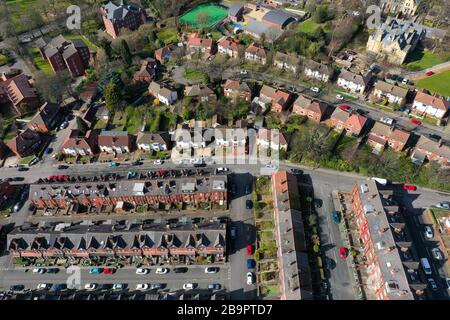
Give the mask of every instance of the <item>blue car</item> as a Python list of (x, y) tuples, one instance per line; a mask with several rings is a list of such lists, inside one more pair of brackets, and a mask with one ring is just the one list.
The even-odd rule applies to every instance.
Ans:
[(103, 269), (104, 268), (93, 268), (89, 270), (89, 273), (92, 274), (98, 274), (102, 273)]
[(255, 266), (255, 261), (252, 259), (248, 259), (247, 262), (247, 268), (249, 269), (253, 269)]
[(341, 217), (339, 213), (339, 211), (338, 213), (335, 209), (332, 213), (332, 217), (333, 221), (335, 224), (339, 224), (341, 221)]
[(48, 148), (45, 150), (45, 154), (48, 155), (52, 153), (53, 149), (52, 148)]

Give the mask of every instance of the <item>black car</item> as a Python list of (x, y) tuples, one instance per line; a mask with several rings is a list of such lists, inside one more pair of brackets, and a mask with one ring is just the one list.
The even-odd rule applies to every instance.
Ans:
[(27, 171), (30, 169), (27, 167), (19, 167), (18, 170), (19, 171), (23, 172), (21, 171)]
[(361, 115), (364, 115), (368, 113), (367, 111), (361, 109), (357, 109), (356, 112), (357, 113)]
[(249, 194), (251, 191), (251, 186), (250, 185), (246, 185), (245, 192), (247, 194)]
[(299, 174), (303, 174), (303, 171), (299, 169), (291, 169), (291, 173), (295, 175)]
[(13, 178), (13, 181), (24, 181), (25, 178), (23, 177), (17, 177)]
[(67, 285), (65, 284), (53, 284), (51, 288), (51, 290), (56, 291), (60, 291), (65, 290), (67, 289)]
[(250, 200), (246, 200), (246, 209), (252, 209), (253, 205), (252, 201)]
[(155, 284), (150, 284), (149, 287), (150, 290), (161, 289), (163, 289), (166, 285), (167, 284), (157, 283), (153, 283)]
[(64, 170), (69, 168), (69, 166), (67, 165), (58, 165), (58, 170)]
[(430, 139), (437, 141), (441, 140), (441, 136), (435, 134), (431, 134), (429, 135)]
[(176, 267), (178, 268), (174, 268), (173, 271), (175, 273), (185, 273), (189, 270), (188, 269), (187, 267)]
[(143, 162), (141, 161), (136, 161), (132, 162), (132, 165), (135, 166), (139, 166), (143, 164)]
[(47, 273), (55, 274), (59, 272), (59, 268), (47, 268)]
[(10, 287), (10, 291), (23, 291), (25, 288), (25, 286), (23, 285), (11, 285)]

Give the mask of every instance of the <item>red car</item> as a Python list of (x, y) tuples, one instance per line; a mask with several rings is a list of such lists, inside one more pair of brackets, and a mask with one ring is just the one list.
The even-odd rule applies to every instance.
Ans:
[(103, 273), (106, 274), (113, 274), (115, 271), (115, 269), (113, 268), (103, 268)]
[(403, 185), (403, 189), (409, 191), (414, 191), (418, 188), (416, 186), (412, 185)]
[(253, 253), (253, 249), (251, 245), (247, 245), (246, 247), (247, 253), (247, 255), (252, 255)]
[(341, 248), (343, 247), (339, 248), (339, 255), (341, 259), (346, 259), (348, 257), (348, 253), (346, 248)]
[(416, 125), (420, 125), (423, 123), (421, 121), (414, 119), (412, 119), (411, 122), (412, 124)]
[(52, 176), (48, 176), (50, 177), (47, 179), (52, 180), (56, 179), (56, 176), (54, 175), (50, 175)]
[(426, 71), (426, 76), (430, 76), (434, 75), (434, 72), (432, 71), (428, 71), (427, 73)]
[(346, 111), (350, 109), (351, 108), (347, 105), (341, 105), (339, 108), (342, 110)]

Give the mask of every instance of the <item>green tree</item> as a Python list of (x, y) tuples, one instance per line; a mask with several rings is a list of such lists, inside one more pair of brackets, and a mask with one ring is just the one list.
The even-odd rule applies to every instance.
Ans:
[(111, 60), (113, 52), (111, 45), (111, 42), (105, 38), (102, 38), (100, 41), (100, 47), (104, 50), (108, 60)]
[(107, 85), (104, 96), (105, 96), (105, 103), (108, 110), (108, 111), (113, 112), (119, 107), (119, 105), (121, 98), (121, 94), (116, 84), (112, 82)]
[(124, 40), (122, 40), (121, 43), (120, 50), (120, 54), (122, 58), (122, 59), (127, 66), (131, 65), (132, 61), (132, 55), (129, 48), (128, 43)]

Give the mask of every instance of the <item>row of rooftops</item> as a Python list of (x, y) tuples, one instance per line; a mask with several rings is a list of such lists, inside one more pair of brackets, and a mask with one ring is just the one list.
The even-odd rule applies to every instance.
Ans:
[(403, 262), (399, 250), (402, 246), (408, 247), (412, 244), (408, 241), (396, 241), (394, 237), (393, 229), (397, 228), (404, 229), (405, 225), (398, 206), (390, 206), (386, 205), (386, 200), (388, 194), (392, 194), (392, 191), (385, 192), (379, 191), (375, 180), (362, 180), (357, 182), (362, 207), (367, 220), (371, 239), (383, 278), (388, 287), (387, 292), (390, 298), (395, 300), (400, 299), (413, 299), (408, 279), (406, 275)]
[(212, 175), (213, 176), (169, 178), (162, 179), (128, 180), (123, 180), (111, 182), (76, 182), (50, 183), (32, 184), (30, 187), (30, 198), (34, 200), (43, 199), (68, 198), (85, 197), (111, 197), (173, 195), (213, 192), (227, 192), (227, 175), (220, 176)]

